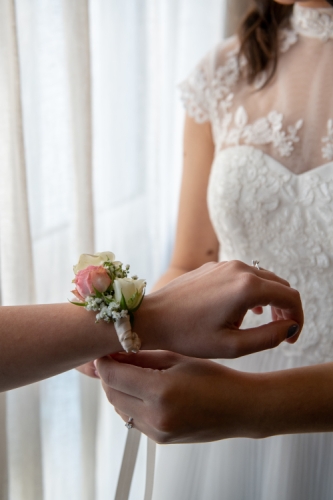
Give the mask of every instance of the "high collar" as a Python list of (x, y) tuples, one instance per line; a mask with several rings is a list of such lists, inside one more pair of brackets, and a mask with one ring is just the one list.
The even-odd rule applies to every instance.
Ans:
[(303, 7), (296, 3), (294, 6), (292, 18), (292, 24), (295, 31), (301, 35), (313, 38), (317, 38), (326, 41), (329, 39), (333, 39), (333, 7), (323, 8), (315, 8)]

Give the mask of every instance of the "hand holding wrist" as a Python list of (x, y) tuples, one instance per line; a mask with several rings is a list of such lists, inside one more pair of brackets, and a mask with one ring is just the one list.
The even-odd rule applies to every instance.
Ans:
[[(175, 279), (164, 287), (146, 297), (139, 311), (135, 312), (135, 328), (143, 342), (143, 349), (164, 349), (195, 357), (218, 358), (233, 358), (276, 346), (287, 339), (291, 327), (295, 334), (291, 342), (296, 342), (303, 324), (303, 314), (301, 302), (298, 292), (292, 289), (286, 281), (267, 271), (254, 268), (238, 261), (219, 263), (211, 263)], [(247, 311), (256, 307), (270, 304), (274, 309), (274, 322), (261, 327), (248, 330), (241, 330), (240, 326)]]
[(235, 371), (210, 361), (190, 358), (173, 353), (160, 351), (161, 352), (142, 352), (137, 355), (129, 355), (118, 354), (110, 358), (98, 359), (97, 366), (107, 397), (126, 423), (130, 415), (134, 420), (134, 426), (154, 440), (161, 443), (179, 443), (208, 442), (233, 437), (256, 437), (259, 419), (255, 399), (252, 395), (256, 383), (251, 375)]
[(136, 331), (141, 340), (141, 349), (148, 350), (165, 349), (165, 343), (163, 334), (165, 330), (162, 326), (161, 318), (161, 314), (163, 311), (163, 293), (159, 294), (155, 292), (145, 296), (140, 308), (134, 313), (133, 329)]

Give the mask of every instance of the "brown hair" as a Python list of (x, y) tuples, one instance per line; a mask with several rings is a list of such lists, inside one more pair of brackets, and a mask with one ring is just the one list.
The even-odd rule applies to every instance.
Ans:
[(278, 31), (280, 27), (287, 27), (292, 10), (292, 5), (281, 5), (272, 0), (254, 0), (254, 6), (245, 17), (239, 28), (240, 49), (239, 56), (245, 56), (247, 63), (247, 71), (246, 75), (249, 83), (253, 83), (257, 75), (264, 70), (269, 70), (269, 76), (266, 83), (273, 77), (278, 63), (279, 45)]

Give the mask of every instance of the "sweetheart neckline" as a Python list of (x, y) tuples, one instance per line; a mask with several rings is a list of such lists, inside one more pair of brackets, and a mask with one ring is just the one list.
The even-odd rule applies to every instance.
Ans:
[(245, 149), (260, 152), (264, 157), (269, 159), (270, 163), (276, 167), (290, 174), (293, 178), (300, 179), (306, 176), (314, 173), (318, 173), (318, 171), (323, 171), (327, 169), (333, 168), (333, 161), (328, 162), (306, 171), (299, 174), (296, 174), (280, 162), (260, 149), (253, 146), (247, 145), (237, 145), (235, 146), (231, 146), (220, 150), (215, 154), (214, 163), (220, 155), (225, 152), (233, 150)]

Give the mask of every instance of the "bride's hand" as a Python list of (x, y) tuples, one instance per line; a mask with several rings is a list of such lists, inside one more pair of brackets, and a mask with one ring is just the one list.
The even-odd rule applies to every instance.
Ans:
[(110, 402), (125, 422), (132, 416), (134, 427), (142, 432), (158, 443), (182, 443), (205, 442), (232, 437), (258, 437), (259, 419), (256, 415), (256, 406), (255, 375), (242, 373), (229, 369), (211, 361), (190, 358), (173, 353), (161, 352), (142, 352), (137, 355), (115, 355), (110, 358), (103, 358), (97, 361), (97, 368), (102, 380), (103, 387)]
[[(162, 349), (200, 358), (233, 358), (275, 347), (283, 341), (296, 342), (303, 325), (303, 313), (299, 293), (290, 287), (289, 283), (268, 271), (255, 268), (238, 261), (217, 263), (209, 263), (172, 281), (163, 288), (146, 296), (140, 308), (135, 314), (134, 329), (142, 340), (142, 349), (147, 350)], [(247, 310), (271, 304), (274, 315), (274, 321), (260, 327), (242, 330), (240, 327)], [(89, 363), (78, 368), (81, 372), (94, 377), (94, 366)]]
[[(299, 293), (290, 287), (288, 282), (268, 271), (255, 268), (238, 261), (207, 264), (174, 280), (164, 287), (145, 298), (142, 305), (135, 315), (134, 328), (142, 340), (142, 349), (159, 349), (177, 352), (189, 356), (205, 358), (233, 358), (275, 347), (285, 340), (296, 342), (303, 325), (303, 312)], [(258, 307), (271, 305), (275, 312), (274, 321), (260, 327), (242, 330), (240, 326), (247, 311)]]

